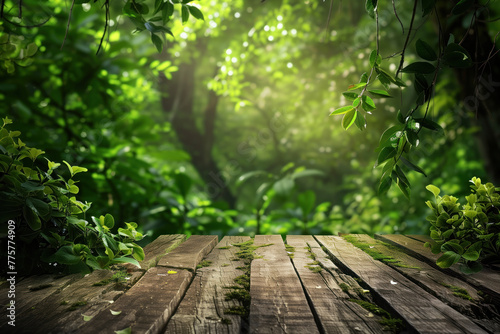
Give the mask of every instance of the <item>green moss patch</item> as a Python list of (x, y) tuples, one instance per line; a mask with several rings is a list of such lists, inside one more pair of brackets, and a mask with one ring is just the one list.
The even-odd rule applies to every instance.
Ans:
[[(349, 235), (342, 235), (343, 239), (349, 242), (369, 255), (374, 259), (382, 262), (389, 265), (403, 268), (420, 269), (420, 267), (412, 266), (407, 265), (396, 259), (391, 256), (382, 254), (381, 252), (373, 248), (373, 245), (363, 242), (359, 241), (356, 237)], [(387, 247), (391, 245), (383, 243), (377, 241), (378, 244), (381, 244)]]
[(347, 293), (350, 289), (351, 288), (350, 285), (349, 285), (345, 283), (340, 283), (339, 286), (341, 288), (343, 292)]
[(198, 269), (205, 267), (207, 267), (211, 265), (212, 261), (204, 260), (200, 262), (197, 266)]
[(243, 260), (244, 266), (237, 267), (237, 269), (242, 270), (243, 274), (235, 278), (234, 282), (238, 285), (226, 287), (231, 290), (226, 293), (225, 298), (227, 300), (238, 300), (243, 305), (234, 306), (224, 310), (224, 314), (233, 314), (240, 315), (246, 321), (248, 321), (250, 306), (250, 267), (252, 259), (261, 258), (254, 253), (256, 249), (272, 245), (273, 244), (268, 244), (257, 246), (253, 244), (254, 240), (252, 239), (245, 242), (232, 245), (241, 249), (235, 253), (236, 257), (231, 260), (236, 261)]
[(83, 306), (87, 305), (87, 302), (85, 301), (80, 301), (73, 303), (68, 309), (68, 311), (73, 311)]
[(394, 333), (397, 333), (401, 331), (403, 327), (403, 323), (401, 319), (391, 317), (390, 313), (378, 306), (369, 302), (357, 299), (349, 299), (349, 301), (353, 302), (359, 305), (370, 312), (379, 316), (383, 318), (378, 322), (384, 326), (384, 330), (388, 330)]
[(473, 301), (475, 300), (470, 296), (470, 295), (466, 289), (456, 286), (444, 283), (441, 283), (441, 285), (451, 290), (453, 294), (453, 295), (466, 300)]
[(110, 278), (102, 280), (93, 284), (93, 286), (103, 286), (113, 282), (119, 285), (127, 282), (126, 277), (130, 276), (124, 269), (113, 274), (114, 275)]

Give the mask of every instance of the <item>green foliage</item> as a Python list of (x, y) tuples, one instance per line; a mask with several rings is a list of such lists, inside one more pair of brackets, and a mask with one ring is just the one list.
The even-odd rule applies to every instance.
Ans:
[(434, 244), (426, 243), (426, 246), (431, 247), (433, 253), (444, 253), (436, 262), (441, 268), (447, 268), (459, 262), (461, 263), (461, 270), (465, 273), (474, 273), (480, 271), (484, 264), (496, 263), (500, 262), (500, 190), (490, 183), (482, 184), (480, 178), (472, 177), (471, 194), (466, 197), (466, 204), (462, 205), (458, 202), (458, 198), (449, 195), (439, 196), (441, 190), (433, 185), (428, 185), (427, 189), (434, 194), (436, 202), (427, 201), (426, 203), (432, 210), (433, 214), (426, 218), (431, 222), (430, 235), (435, 242)]
[[(373, 96), (381, 98), (390, 97), (388, 90), (394, 85), (403, 92), (406, 85), (402, 78), (397, 77), (402, 73), (414, 75), (413, 84), (416, 94), (405, 94), (410, 97), (408, 110), (397, 114), (398, 125), (388, 128), (381, 137), (378, 149), (379, 153), (376, 165), (383, 168), (378, 188), (379, 195), (385, 194), (390, 188), (392, 184), (396, 184), (405, 197), (410, 198), (410, 185), (403, 169), (415, 171), (426, 176), (424, 170), (412, 161), (421, 139), (421, 130), (425, 128), (432, 131), (442, 131), (441, 125), (429, 119), (429, 109), (439, 74), (445, 69), (462, 68), (469, 68), (472, 64), (471, 55), (460, 43), (455, 43), (453, 34), (447, 43), (442, 37), (438, 37), (431, 44), (421, 39), (417, 39), (415, 44), (416, 54), (425, 61), (413, 61), (404, 66), (408, 43), (413, 33), (412, 29), (417, 13), (417, 2), (413, 8), (406, 40), (400, 53), (401, 57), (400, 64), (396, 71), (388, 71), (382, 67), (384, 60), (380, 55), (380, 42), (379, 9), (377, 5), (377, 1), (367, 0), (365, 8), (371, 17), (376, 19), (376, 47), (369, 55), (369, 71), (362, 75), (359, 82), (348, 86), (348, 91), (343, 93), (347, 100), (352, 101), (352, 105), (342, 107), (334, 110), (330, 115), (337, 115), (344, 114), (342, 121), (342, 127), (346, 130), (354, 124), (361, 130), (365, 130), (367, 123), (366, 119), (377, 106), (367, 92)], [(449, 14), (456, 19), (461, 15), (470, 10), (474, 9), (476, 14), (478, 9), (474, 7), (474, 1), (459, 1), (451, 10)], [(428, 16), (435, 7), (435, 1), (426, 1), (421, 5), (423, 18)], [(382, 86), (386, 90), (367, 90), (373, 83)], [(404, 30), (403, 24), (394, 7), (394, 13)]]
[[(296, 189), (296, 180), (302, 178), (312, 176), (321, 176), (325, 174), (319, 170), (309, 169), (302, 167), (298, 167), (294, 169), (294, 163), (289, 163), (282, 167), (278, 175), (261, 171), (254, 171), (246, 173), (240, 176), (237, 181), (238, 186), (252, 178), (260, 177), (265, 178), (265, 182), (261, 183), (256, 192), (254, 213), (256, 222), (256, 234), (261, 233), (261, 221), (266, 211), (273, 201), (282, 203), (291, 197)], [(297, 199), (299, 219), (301, 219), (304, 225), (304, 230), (307, 230), (307, 225), (315, 203), (315, 194), (311, 191), (307, 191), (299, 194)], [(280, 212), (275, 212), (275, 216), (283, 214)]]
[(95, 269), (109, 268), (112, 264), (129, 263), (139, 266), (138, 262), (144, 259), (144, 251), (135, 242), (142, 239), (142, 234), (136, 231), (137, 223), (125, 223), (126, 228), (118, 228), (118, 234), (113, 234), (114, 218), (109, 213), (98, 218), (92, 217), (92, 223), (87, 222), (85, 213), (90, 207), (91, 203), (78, 201), (75, 195), (79, 193), (78, 181), (73, 180), (76, 173), (87, 172), (86, 168), (71, 165), (64, 160), (70, 174), (68, 179), (55, 173), (61, 165), (47, 159), (47, 167), (42, 167), (39, 157), (44, 151), (29, 147), (19, 139), (20, 131), (7, 131), (7, 125), (13, 122), (6, 116), (0, 129), (0, 193), (3, 200), (0, 206), (0, 221), (3, 235), (16, 244), (16, 271), (26, 274), (55, 266), (58, 271), (87, 273)]

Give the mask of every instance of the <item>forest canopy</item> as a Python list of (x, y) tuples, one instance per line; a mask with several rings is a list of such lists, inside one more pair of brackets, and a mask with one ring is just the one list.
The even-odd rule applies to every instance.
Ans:
[[(110, 233), (126, 222), (136, 222), (129, 229), (146, 237), (137, 243), (145, 244), (160, 234), (171, 233), (235, 235), (272, 234), (397, 233), (428, 234), (430, 223), (425, 218), (431, 213), (425, 202), (433, 197), (425, 188), (431, 183), (458, 199), (469, 193), (472, 176), (500, 185), (500, 120), (498, 111), (500, 79), (498, 1), (354, 1), (179, 1), (130, 0), (123, 2), (104, 0), (5, 1), (1, 1), (0, 38), (0, 116), (13, 121), (6, 130), (17, 131), (26, 145), (44, 152), (25, 167), (47, 171), (47, 160), (87, 169), (74, 177), (80, 203), (93, 203), (84, 211), (87, 217), (110, 214), (117, 223), (109, 226)], [(73, 173), (60, 167), (54, 174), (73, 181)], [(13, 209), (12, 216), (2, 215), (3, 220), (26, 216)], [(51, 224), (45, 217), (33, 209), (41, 224)]]

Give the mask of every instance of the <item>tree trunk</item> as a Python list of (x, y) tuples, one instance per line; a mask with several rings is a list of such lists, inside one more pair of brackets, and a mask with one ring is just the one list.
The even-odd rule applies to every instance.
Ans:
[[(496, 47), (489, 34), (485, 21), (489, 19), (478, 13), (479, 17), (468, 29), (463, 27), (462, 23), (463, 17), (453, 20), (451, 24), (444, 28), (444, 37), (454, 35), (457, 42), (469, 52), (474, 65), (469, 68), (462, 69), (456, 68), (455, 72), (460, 90), (460, 97), (466, 111), (475, 113), (474, 124), (481, 129), (475, 133), (479, 146), (479, 150), (484, 161), (485, 168), (489, 176), (489, 180), (497, 185), (500, 185), (500, 108), (500, 63), (497, 56), (493, 57)], [(442, 18), (444, 12), (451, 13), (447, 5), (445, 10), (442, 6), (440, 12)], [(458, 40), (464, 36), (464, 40)]]
[(177, 136), (183, 147), (190, 155), (192, 159), (192, 164), (206, 184), (206, 190), (210, 197), (215, 200), (224, 200), (232, 208), (234, 208), (236, 201), (227, 184), (228, 179), (217, 165), (212, 155), (212, 150), (215, 136), (214, 130), (218, 100), (218, 96), (213, 91), (209, 91), (208, 101), (204, 112), (203, 129), (203, 133), (198, 127), (194, 112), (195, 64), (179, 64), (179, 69), (173, 76), (172, 80), (167, 80), (164, 76), (160, 77), (160, 87), (164, 95), (161, 100), (163, 111), (171, 115), (171, 124)]

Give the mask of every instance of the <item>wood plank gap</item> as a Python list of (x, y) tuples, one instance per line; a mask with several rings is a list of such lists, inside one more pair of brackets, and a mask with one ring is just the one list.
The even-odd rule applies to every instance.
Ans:
[(232, 245), (252, 240), (248, 237), (238, 236), (227, 237), (226, 235), (205, 259), (204, 267), (197, 270), (193, 281), (172, 318), (168, 322), (165, 332), (177, 334), (187, 333), (240, 333), (243, 325), (248, 332), (248, 323), (243, 324), (241, 315), (225, 314), (225, 310), (234, 309), (244, 307), (244, 303), (239, 300), (227, 300), (227, 294), (234, 290), (240, 293), (241, 297), (245, 296), (245, 289), (229, 289), (229, 287), (236, 286), (235, 279), (244, 272), (237, 268), (245, 265), (242, 260), (235, 260), (236, 253), (241, 249)]
[(403, 252), (401, 248), (372, 238), (370, 236), (362, 234), (351, 234), (346, 237), (353, 241), (355, 246), (359, 247), (376, 259), (386, 264), (419, 286), (459, 312), (467, 316), (483, 328), (491, 332), (496, 332), (500, 333), (500, 324), (494, 319), (500, 319), (500, 316), (494, 305), (483, 303), (475, 287), (453, 276), (448, 275), (441, 271), (436, 269), (425, 262), (419, 260)]
[(411, 328), (417, 332), (426, 333), (488, 333), (468, 318), (428, 293), (396, 271), (365, 253), (340, 237), (332, 236), (317, 236), (316, 238), (328, 251), (330, 255), (363, 280), (380, 299), (379, 303), (383, 302), (404, 319)]
[(423, 242), (401, 235), (380, 235), (376, 234), (374, 238), (382, 240), (402, 248), (410, 255), (431, 265), (431, 266), (448, 274), (458, 278), (472, 285), (478, 289), (486, 293), (492, 298), (494, 303), (500, 306), (500, 274), (492, 269), (484, 268), (482, 272), (470, 275), (463, 274), (460, 270), (458, 263), (447, 269), (440, 268), (436, 263), (436, 261), (442, 254), (433, 254), (429, 248), (425, 247)]
[[(150, 268), (138, 282), (112, 305), (95, 316), (80, 329), (78, 333), (113, 333), (113, 331), (131, 328), (133, 333), (158, 333), (164, 329), (168, 321), (177, 308), (193, 279), (196, 268), (205, 255), (209, 253), (217, 243), (217, 236), (192, 236), (168, 254), (161, 258), (159, 262), (164, 261), (163, 265)], [(111, 310), (121, 313), (112, 315)]]
[(287, 250), (291, 252), (293, 246), (293, 253), (292, 262), (302, 284), (312, 310), (316, 317), (320, 332), (337, 334), (350, 333), (378, 333), (383, 332), (384, 328), (379, 322), (382, 318), (371, 313), (350, 299), (364, 300), (370, 302), (374, 301), (365, 299), (366, 295), (355, 282), (354, 289), (349, 283), (356, 281), (343, 280), (339, 274), (338, 268), (329, 260), (327, 255), (312, 236), (289, 236), (287, 238)]
[(270, 236), (257, 235), (254, 241), (255, 246), (271, 245), (256, 249), (256, 253), (263, 258), (254, 259), (251, 264), (251, 271), (250, 288), (251, 300), (249, 321), (250, 325), (250, 333), (319, 333), (313, 314), (308, 304), (300, 281), (286, 252), (282, 238), (278, 235)]

